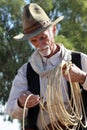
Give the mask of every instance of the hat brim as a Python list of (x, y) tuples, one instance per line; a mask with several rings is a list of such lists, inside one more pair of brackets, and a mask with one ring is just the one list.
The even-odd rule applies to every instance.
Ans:
[(49, 27), (52, 25), (56, 25), (58, 23), (62, 20), (63, 20), (64, 16), (60, 16), (60, 17), (56, 19), (56, 20), (46, 27), (45, 28), (41, 28), (37, 30), (34, 31), (34, 33), (26, 34), (24, 34), (22, 33), (13, 37), (15, 40), (22, 41), (28, 40), (33, 37), (39, 34), (44, 31)]

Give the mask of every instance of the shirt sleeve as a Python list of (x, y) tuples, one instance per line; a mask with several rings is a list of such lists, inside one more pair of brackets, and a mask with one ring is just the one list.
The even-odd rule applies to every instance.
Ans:
[[(82, 53), (81, 54), (81, 60), (82, 70), (87, 74), (87, 55)], [(82, 85), (85, 90), (87, 90), (87, 75), (85, 80), (85, 81)]]
[[(19, 69), (17, 74), (14, 79), (12, 83), (12, 85), (8, 100), (6, 104), (6, 108), (5, 111), (10, 117), (18, 119), (22, 119), (23, 113), (23, 109), (18, 106), (18, 101), (17, 103), (18, 99), (18, 98), (22, 92), (28, 90), (28, 87), (26, 75), (27, 63), (25, 64)], [(26, 108), (26, 113), (27, 115), (27, 111), (28, 111)]]

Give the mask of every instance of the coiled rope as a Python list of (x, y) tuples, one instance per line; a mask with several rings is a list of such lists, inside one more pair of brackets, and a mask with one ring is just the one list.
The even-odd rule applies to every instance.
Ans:
[[(51, 125), (53, 130), (55, 130), (55, 128), (59, 130), (63, 130), (63, 129), (60, 124), (60, 123), (66, 127), (67, 129), (68, 130), (79, 130), (80, 125), (82, 125), (85, 129), (86, 127), (86, 126), (82, 121), (83, 117), (84, 117), (86, 122), (86, 116), (82, 99), (80, 87), (78, 82), (71, 82), (70, 73), (69, 75), (69, 70), (72, 64), (71, 62), (67, 63), (63, 61), (60, 65), (55, 68), (48, 73), (48, 79), (47, 88), (45, 93), (46, 103), (46, 107), (44, 107), (44, 103), (42, 98), (40, 101), (41, 117), (42, 122), (42, 126), (44, 129), (45, 130), (50, 130), (46, 124), (44, 117), (43, 111), (47, 112), (47, 113), (49, 116)], [(70, 84), (71, 92), (71, 98), (69, 98), (68, 94), (65, 88), (64, 83), (62, 71), (62, 68), (65, 64), (67, 68), (65, 73), (68, 74)], [(68, 107), (68, 111), (66, 108), (64, 103), (62, 91), (61, 82), (62, 82), (64, 87), (63, 87), (65, 95), (66, 95), (67, 99)], [(24, 127), (25, 118), (25, 114), (27, 102), (29, 98), (29, 96), (28, 96), (25, 103), (24, 107), (23, 116), (23, 130), (25, 130)]]

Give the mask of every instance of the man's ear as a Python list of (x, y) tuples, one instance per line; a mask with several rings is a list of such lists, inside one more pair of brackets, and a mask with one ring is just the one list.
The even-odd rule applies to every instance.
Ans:
[(53, 30), (54, 36), (56, 33), (56, 29), (57, 31), (56, 25), (53, 26)]

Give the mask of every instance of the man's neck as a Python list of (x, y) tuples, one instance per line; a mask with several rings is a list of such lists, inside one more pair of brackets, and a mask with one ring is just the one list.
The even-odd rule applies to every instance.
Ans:
[(49, 58), (54, 55), (59, 51), (60, 51), (60, 46), (56, 44), (56, 46), (54, 46), (54, 48), (50, 55), (44, 57)]

